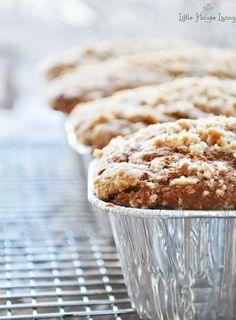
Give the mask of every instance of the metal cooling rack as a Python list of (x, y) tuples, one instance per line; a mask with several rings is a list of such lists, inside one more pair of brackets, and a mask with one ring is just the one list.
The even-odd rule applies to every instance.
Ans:
[(64, 144), (47, 143), (39, 144), (22, 143), (8, 144), (0, 144), (0, 319), (110, 319), (138, 319), (130, 304), (127, 294), (115, 247), (103, 239), (98, 238), (95, 220), (86, 200), (85, 185), (81, 167), (76, 157)]

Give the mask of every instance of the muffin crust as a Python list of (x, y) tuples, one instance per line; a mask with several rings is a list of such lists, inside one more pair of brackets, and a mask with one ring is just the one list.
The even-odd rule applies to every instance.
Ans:
[(144, 53), (118, 58), (109, 59), (99, 63), (89, 63), (78, 68), (71, 72), (61, 76), (50, 82), (48, 86), (48, 98), (52, 108), (68, 113), (74, 108), (76, 104), (94, 100), (100, 98), (110, 96), (120, 90), (136, 88), (145, 85), (154, 85), (166, 82), (178, 77), (207, 76), (205, 75), (216, 76), (222, 78), (236, 78), (236, 53), (230, 50), (215, 48), (192, 47), (178, 48), (164, 49), (159, 52)]
[(90, 43), (82, 44), (79, 46), (67, 49), (61, 52), (56, 53), (42, 60), (39, 66), (39, 68), (45, 79), (49, 81), (71, 71), (80, 66), (90, 63), (98, 63), (109, 59), (123, 56), (127, 56), (146, 51), (153, 51), (158, 52), (164, 49), (189, 45), (184, 41), (175, 39), (167, 40), (160, 38), (156, 39), (135, 40), (121, 39), (114, 41), (97, 41)]
[(72, 112), (69, 117), (70, 130), (73, 130), (79, 142), (93, 148), (102, 148), (108, 144), (111, 139), (119, 135), (125, 136), (134, 132), (151, 124), (173, 121), (177, 120), (181, 118), (194, 119), (216, 115), (236, 116), (236, 80), (226, 80), (210, 77), (204, 77), (202, 78), (190, 78), (178, 79), (168, 83), (157, 86), (139, 88), (118, 93), (110, 97), (101, 99), (78, 106)]
[(100, 199), (118, 205), (137, 208), (201, 209), (236, 209), (236, 118), (220, 116), (210, 118), (191, 120), (182, 119), (172, 123), (159, 124), (153, 125), (127, 137), (118, 137), (114, 139), (101, 151), (96, 152), (97, 157), (100, 157), (94, 180), (95, 193)]

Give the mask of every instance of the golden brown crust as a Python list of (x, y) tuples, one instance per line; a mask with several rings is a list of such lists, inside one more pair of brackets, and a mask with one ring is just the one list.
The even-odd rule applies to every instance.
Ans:
[(145, 208), (200, 209), (236, 209), (236, 118), (219, 116), (210, 118), (195, 120), (181, 120), (171, 123), (153, 125), (125, 138), (118, 137), (112, 140), (107, 147), (100, 151), (101, 157), (99, 161), (94, 183), (96, 195), (103, 200), (122, 206)]
[[(73, 103), (79, 103), (96, 100), (94, 99), (110, 96), (120, 90), (136, 88), (145, 85), (155, 85), (169, 81), (176, 77), (195, 76), (204, 76), (208, 75), (215, 76), (222, 78), (236, 78), (236, 53), (233, 51), (214, 48), (187, 47), (183, 49), (183, 48), (164, 49), (156, 53), (146, 53), (129, 56), (124, 56), (120, 58), (112, 59), (96, 64), (93, 63), (84, 65), (65, 75), (55, 79), (49, 83), (48, 90), (48, 98), (51, 104), (54, 109), (64, 111), (73, 108)], [(68, 102), (71, 108), (63, 107), (60, 100), (64, 100), (64, 106)]]
[(167, 40), (159, 38), (157, 39), (134, 40), (122, 39), (114, 41), (103, 41), (88, 43), (56, 53), (42, 60), (39, 66), (39, 68), (44, 77), (49, 81), (69, 72), (78, 67), (90, 63), (96, 63), (113, 58), (135, 54), (146, 51), (159, 51), (167, 47), (171, 48), (179, 46), (187, 45), (187, 43), (180, 40), (175, 40), (173, 39)]
[(101, 99), (76, 107), (69, 117), (69, 123), (79, 142), (88, 146), (101, 149), (108, 144), (111, 139), (119, 135), (125, 136), (134, 132), (151, 124), (173, 121), (183, 118), (194, 119), (216, 115), (236, 116), (236, 80), (226, 80), (209, 77), (201, 78), (189, 78), (179, 79), (162, 85), (150, 87), (143, 87), (118, 93), (110, 97)]

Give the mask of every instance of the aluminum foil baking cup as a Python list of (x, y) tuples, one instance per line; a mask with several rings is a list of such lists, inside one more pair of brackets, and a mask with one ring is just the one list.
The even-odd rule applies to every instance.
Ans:
[[(130, 298), (133, 306), (137, 311), (141, 318), (156, 320), (215, 320), (221, 319), (227, 320), (236, 319), (236, 211), (211, 211), (167, 210), (135, 209), (111, 205), (100, 200), (95, 196), (91, 183), (89, 189), (89, 201), (96, 207), (110, 215), (113, 232)], [(90, 170), (91, 177), (96, 163), (92, 162)]]
[(76, 151), (79, 156), (81, 162), (83, 166), (86, 177), (87, 179), (89, 167), (90, 163), (94, 158), (92, 155), (92, 148), (83, 144), (79, 142), (75, 132), (74, 127), (70, 119), (68, 118), (65, 123), (65, 128), (68, 142), (71, 147)]
[[(67, 139), (71, 147), (77, 152), (79, 159), (78, 159), (81, 163), (84, 170), (85, 180), (86, 185), (87, 183), (89, 167), (91, 162), (94, 158), (92, 155), (92, 148), (83, 144), (79, 142), (76, 135), (72, 124), (70, 120), (71, 119), (67, 119), (65, 124), (65, 128), (67, 136)], [(104, 213), (103, 211), (96, 207), (93, 207), (93, 211), (95, 212), (95, 216), (96, 220), (99, 230), (100, 235), (104, 238), (106, 238), (109, 242), (113, 242), (114, 241), (112, 231), (109, 215), (105, 214)]]

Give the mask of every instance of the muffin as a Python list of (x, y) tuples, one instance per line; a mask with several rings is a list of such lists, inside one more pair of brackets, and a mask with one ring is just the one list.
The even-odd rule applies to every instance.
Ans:
[(117, 136), (125, 136), (134, 132), (151, 124), (173, 121), (183, 118), (194, 119), (216, 115), (236, 116), (236, 80), (221, 79), (210, 77), (205, 77), (201, 78), (189, 78), (177, 79), (171, 82), (160, 85), (149, 87), (142, 87), (117, 93), (112, 96), (84, 104), (80, 105), (73, 110), (69, 117), (67, 124), (67, 128), (68, 132), (72, 132), (78, 143), (92, 148), (92, 150), (96, 148), (100, 149), (107, 145), (111, 139)]
[(191, 47), (164, 49), (157, 53), (153, 52), (120, 57), (111, 59), (98, 63), (92, 63), (81, 66), (73, 71), (57, 78), (50, 82), (48, 86), (48, 99), (52, 108), (68, 113), (74, 108), (76, 104), (91, 101), (100, 98), (110, 96), (120, 90), (136, 88), (145, 85), (154, 85), (166, 82), (178, 77), (190, 76), (188, 77), (198, 76), (202, 77), (207, 75), (216, 76), (222, 78), (236, 78), (236, 52), (217, 48)]
[(49, 81), (63, 74), (67, 73), (80, 66), (89, 63), (93, 62), (95, 63), (117, 57), (128, 55), (136, 54), (140, 52), (147, 51), (158, 51), (163, 49), (167, 47), (172, 48), (178, 46), (188, 45), (187, 43), (180, 40), (171, 39), (171, 40), (158, 39), (142, 40), (134, 40), (122, 39), (124, 40), (110, 41), (103, 41), (90, 43), (82, 45), (59, 52), (48, 57), (42, 60), (39, 66), (39, 68), (45, 79)]
[(201, 209), (236, 209), (236, 117), (215, 116), (216, 117), (193, 120), (182, 119), (174, 122), (152, 125), (126, 137), (116, 137), (97, 155), (100, 156), (94, 180), (94, 187), (97, 198), (121, 206), (137, 208)]

